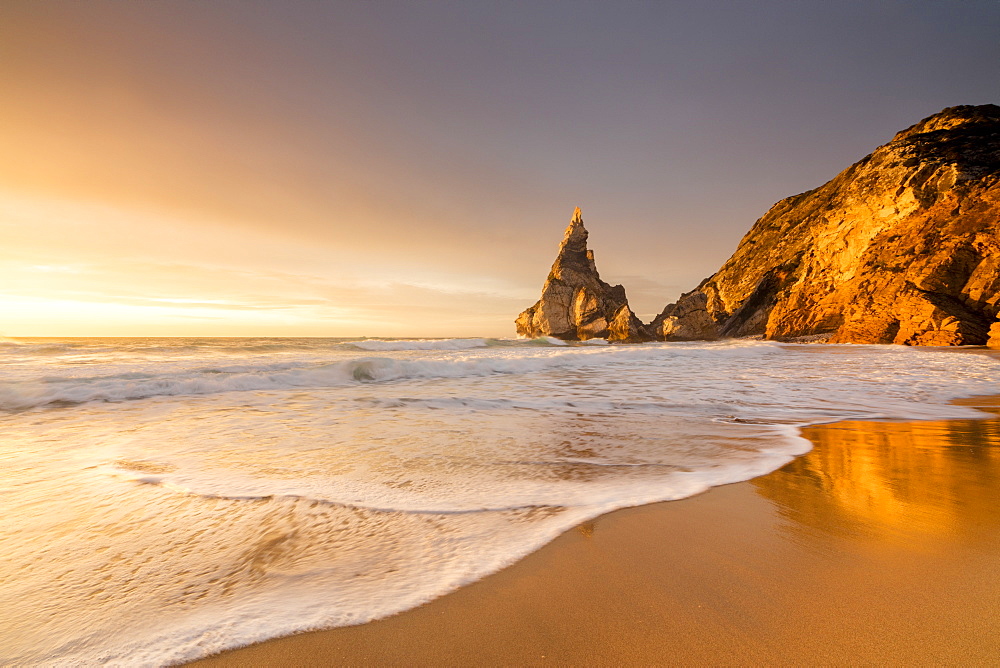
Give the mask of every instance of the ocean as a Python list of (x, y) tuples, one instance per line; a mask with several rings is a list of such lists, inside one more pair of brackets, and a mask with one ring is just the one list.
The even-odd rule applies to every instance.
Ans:
[(554, 340), (468, 339), (411, 340), (134, 338), (130, 339), (0, 339), (0, 665), (157, 665), (193, 660), (224, 649), (299, 631), (363, 623), (419, 605), (512, 563), (581, 522), (618, 508), (691, 496), (709, 488), (764, 475), (811, 449), (798, 430), (805, 425), (844, 420), (974, 418), (978, 411), (948, 403), (957, 397), (1000, 393), (999, 360), (984, 352), (880, 346), (794, 345), (748, 340), (630, 345), (568, 344)]

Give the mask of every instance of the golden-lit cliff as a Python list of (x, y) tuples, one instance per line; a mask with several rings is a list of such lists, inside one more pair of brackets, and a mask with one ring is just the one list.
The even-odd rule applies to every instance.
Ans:
[[(758, 335), (777, 340), (813, 336), (835, 342), (941, 345), (986, 344), (1000, 304), (1000, 105), (950, 107), (907, 129), (821, 187), (777, 202), (752, 228), (720, 270), (659, 315), (650, 326), (657, 338), (682, 339)], [(1000, 328), (994, 328), (994, 339), (1000, 339)]]

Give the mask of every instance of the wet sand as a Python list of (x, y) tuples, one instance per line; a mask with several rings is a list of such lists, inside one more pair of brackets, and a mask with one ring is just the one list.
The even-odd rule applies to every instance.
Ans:
[(928, 422), (847, 422), (810, 428), (803, 434), (816, 444), (815, 450), (771, 474), (748, 482), (717, 488), (691, 499), (620, 510), (579, 527), (507, 569), (418, 608), (361, 626), (301, 634), (231, 651), (197, 663), (203, 666), (452, 665), (686, 665), (809, 664), (892, 665), (996, 665), (1000, 656), (1000, 397), (961, 401), (998, 414), (996, 419)]

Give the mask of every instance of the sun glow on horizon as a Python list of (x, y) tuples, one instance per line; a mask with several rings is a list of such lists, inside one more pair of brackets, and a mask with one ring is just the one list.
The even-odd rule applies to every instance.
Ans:
[[(179, 219), (156, 212), (125, 210), (96, 204), (0, 192), (0, 230), (6, 240), (0, 259), (0, 336), (396, 336), (507, 335), (505, 320), (525, 298), (501, 293), (506, 287), (470, 280), (399, 271), (362, 262), (347, 250), (312, 244), (263, 231), (236, 230), (213, 221)], [(465, 319), (455, 317), (456, 306), (470, 313)]]

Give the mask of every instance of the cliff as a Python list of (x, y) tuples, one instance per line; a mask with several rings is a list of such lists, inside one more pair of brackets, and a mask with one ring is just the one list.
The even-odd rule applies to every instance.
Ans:
[[(835, 342), (943, 345), (986, 344), (1000, 306), (1000, 106), (986, 105), (950, 107), (902, 131), (889, 142), (816, 189), (780, 201), (751, 227), (731, 258), (713, 276), (669, 306), (649, 325), (655, 338), (671, 340), (759, 335), (776, 340), (813, 336)], [(994, 326), (991, 344), (1000, 345), (1000, 326)]]
[(529, 338), (550, 336), (566, 340), (581, 340), (604, 338), (610, 341), (631, 342), (651, 340), (644, 326), (629, 308), (624, 287), (620, 285), (612, 286), (601, 280), (595, 264), (593, 252), (587, 248), (588, 233), (583, 222), (581, 211), (577, 208), (566, 231), (555, 261), (543, 286), (540, 300), (520, 314), (515, 321), (517, 334)]

